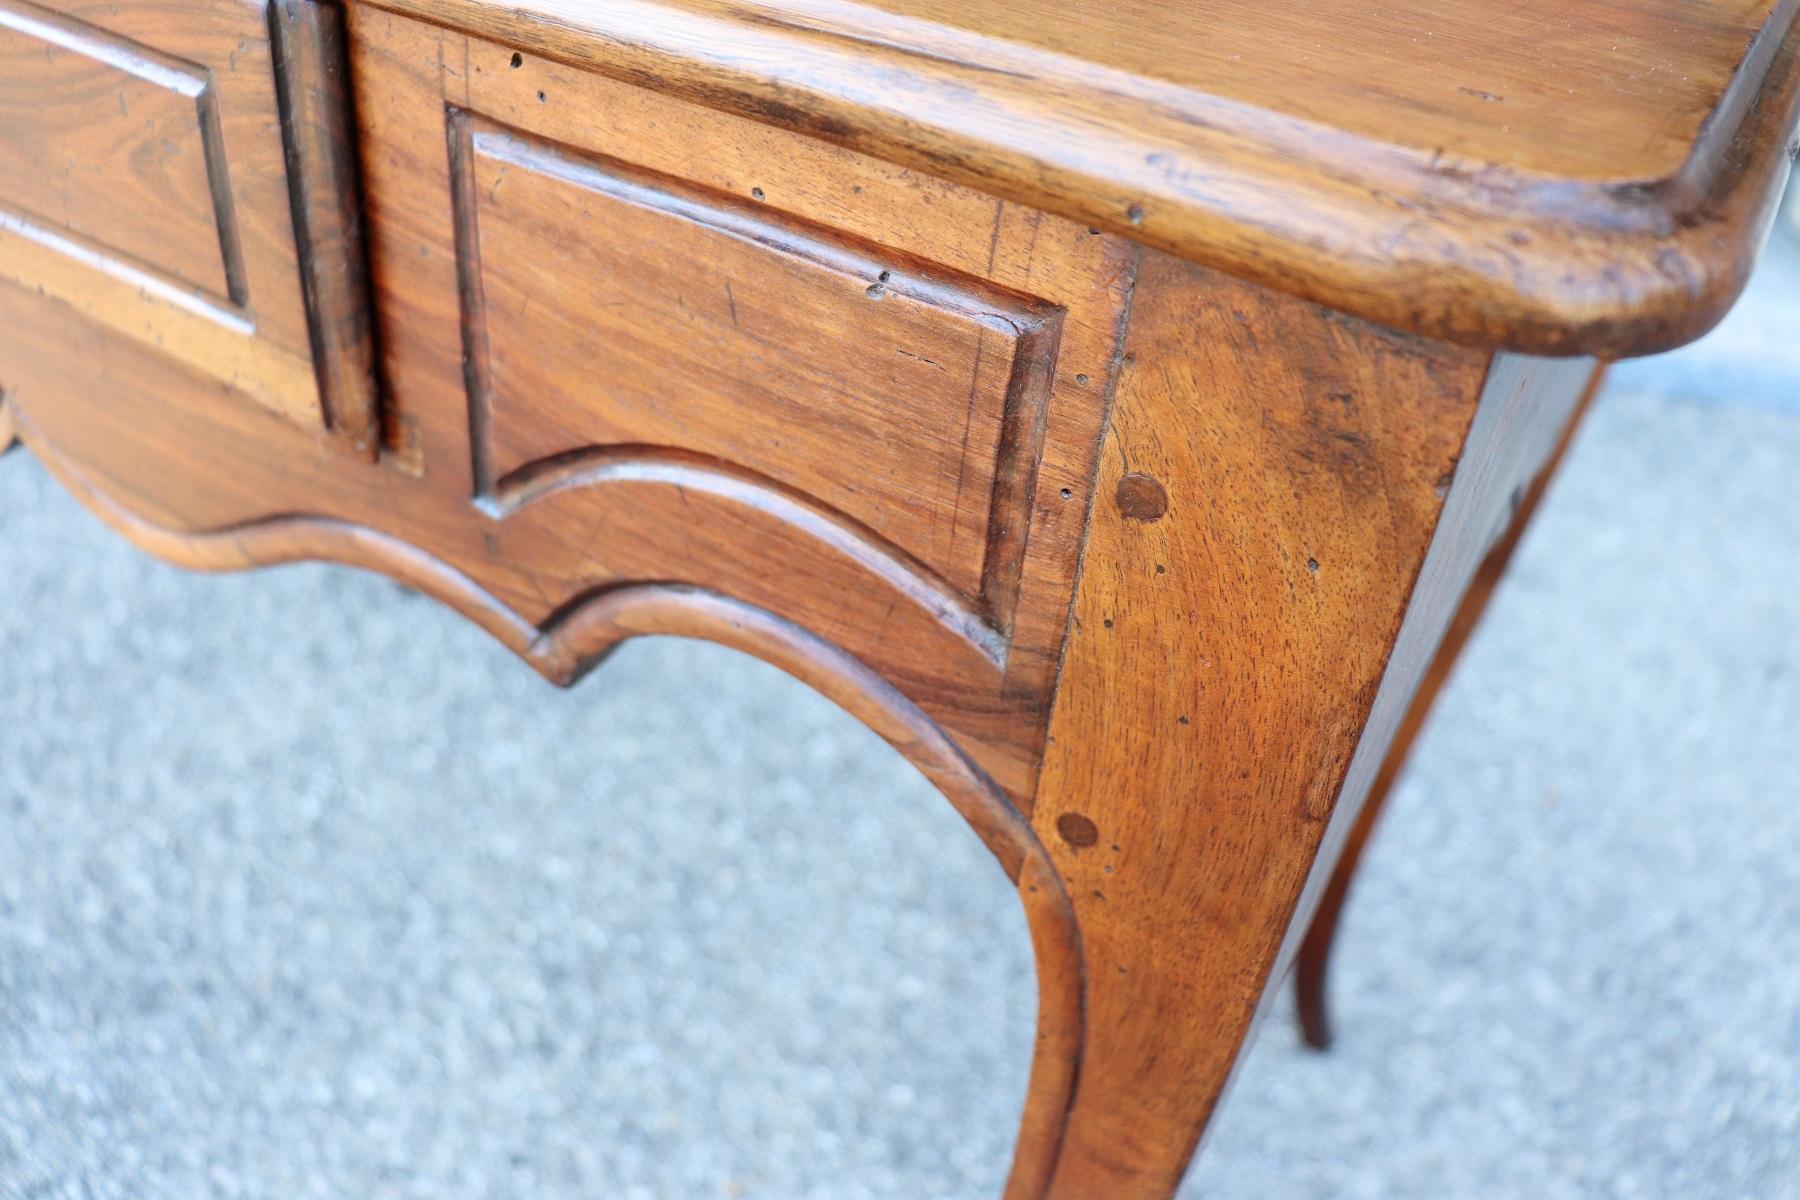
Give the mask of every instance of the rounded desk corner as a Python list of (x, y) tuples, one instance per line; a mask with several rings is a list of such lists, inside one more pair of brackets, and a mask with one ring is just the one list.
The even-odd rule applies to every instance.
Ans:
[(1617, 235), (1595, 234), (1590, 252), (1544, 260), (1536, 272), (1496, 280), (1495, 314), (1509, 314), (1507, 324), (1487, 331), (1488, 337), (1465, 338), (1447, 330), (1450, 340), (1477, 342), (1501, 350), (1556, 357), (1591, 356), (1608, 362), (1666, 352), (1698, 340), (1717, 326), (1740, 299), (1773, 225), (1799, 144), (1792, 132), (1800, 95), (1789, 78), (1764, 129), (1743, 129), (1733, 153), (1738, 159), (1696, 200), (1681, 204), (1682, 181), (1675, 177), (1645, 188), (1627, 188), (1650, 198), (1642, 204), (1644, 231)]

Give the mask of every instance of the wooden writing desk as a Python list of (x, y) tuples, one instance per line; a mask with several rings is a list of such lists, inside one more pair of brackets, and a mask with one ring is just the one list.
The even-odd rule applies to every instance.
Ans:
[(1166, 1197), (1176, 1185), (1271, 993), (1298, 955), (1310, 1036), (1324, 1039), (1321, 977), (1336, 907), (1374, 807), (1503, 563), (1602, 360), (1675, 346), (1715, 322), (1740, 289), (1793, 150), (1797, 0), (1326, 3), (1322, 0), (1016, 0), (354, 0), (0, 0), (0, 444), (18, 437), (106, 521), (153, 554), (208, 570), (320, 557), (387, 572), (467, 614), (557, 683), (571, 683), (627, 636), (708, 637), (778, 663), (867, 721), (941, 788), (1018, 884), (1039, 961), (1039, 1033), (1008, 1197)]

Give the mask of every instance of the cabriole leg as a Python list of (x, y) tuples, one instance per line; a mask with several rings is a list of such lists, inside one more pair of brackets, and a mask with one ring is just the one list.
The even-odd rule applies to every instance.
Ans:
[(1103, 456), (1098, 490), (1033, 822), (1066, 886), (1079, 931), (1085, 994), (1078, 1083), (1048, 1195), (1060, 1200), (1160, 1198), (1172, 1195), (1259, 1019), (1436, 645), (1514, 497), (1550, 454), (1590, 368), (1490, 356), (1388, 332), (1157, 255), (1145, 260)]

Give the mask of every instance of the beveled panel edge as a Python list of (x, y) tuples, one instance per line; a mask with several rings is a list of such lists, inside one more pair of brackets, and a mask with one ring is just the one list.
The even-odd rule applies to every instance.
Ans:
[(81, 56), (187, 98), (194, 104), (227, 294), (158, 268), (95, 237), (85, 237), (49, 226), (29, 214), (0, 208), (0, 227), (92, 269), (151, 292), (240, 333), (254, 332), (246, 265), (235, 209), (215, 89), (209, 68), (71, 16), (40, 7), (29, 0), (0, 0), (0, 27)]
[(102, 326), (225, 381), (267, 409), (304, 427), (316, 427), (319, 415), (314, 363), (260, 337), (248, 322), (233, 315), (224, 320), (216, 310), (195, 311), (191, 298), (149, 277), (123, 278), (106, 271), (92, 271), (89, 286), (64, 287), (55, 273), (72, 259), (80, 263), (84, 248), (72, 242), (45, 241), (36, 226), (18, 226), (0, 212), (0, 280), (57, 301)]
[(847, 4), (718, 0), (617, 0), (600, 8), (573, 0), (524, 0), (502, 7), (475, 0), (376, 0), (379, 6), (832, 142), (1121, 234), (1196, 262), (1396, 328), (1479, 347), (1610, 359), (1658, 351), (1697, 338), (1719, 320), (1741, 291), (1794, 149), (1799, 2), (1783, 0), (1769, 13), (1684, 167), (1668, 178), (1597, 185), (1462, 169), (1428, 154), (1050, 53)]
[[(481, 539), (475, 558), (503, 554), (515, 536), (544, 542), (559, 586), (546, 590), (528, 567), (500, 593), (538, 620), (567, 599), (562, 580), (582, 591), (610, 580), (686, 582), (761, 605), (850, 649), (944, 725), (1024, 811), (1030, 808), (1086, 521), (1096, 506), (1093, 485), (1140, 256), (1134, 244), (986, 194), (958, 211), (959, 219), (982, 219), (978, 237), (962, 237), (953, 272), (990, 280), (1005, 296), (1031, 295), (1067, 310), (1058, 324), (1057, 361), (1031, 499), (1025, 557), (1028, 568), (1002, 670), (935, 614), (844, 559), (841, 551), (752, 509), (693, 494), (706, 519), (695, 522), (672, 483), (632, 482), (560, 492), (503, 521), (479, 514), (471, 470), (446, 109), (461, 106), (561, 145), (601, 146), (664, 177), (687, 181), (705, 194), (761, 200), (755, 168), (758, 157), (805, 163), (805, 178), (844, 200), (812, 206), (801, 219), (866, 244), (882, 244), (890, 210), (905, 228), (930, 227), (917, 200), (967, 190), (918, 172), (593, 73), (560, 66), (549, 102), (535, 98), (548, 82), (510, 61), (513, 50), (360, 3), (348, 9), (359, 76), (359, 114), (368, 135), (363, 162), (377, 193), (370, 242), (378, 277), (402, 296), (385, 350), (396, 372), (393, 417), (417, 424), (435, 461), (420, 481), (451, 507), (431, 518)], [(734, 146), (753, 140), (757, 155), (711, 176), (672, 149), (667, 163), (634, 150), (678, 129)], [(776, 593), (788, 557), (825, 586), (807, 586), (803, 601), (788, 604)], [(721, 540), (741, 532), (775, 537), (780, 557), (764, 564)], [(667, 539), (618, 539), (607, 527), (642, 528), (647, 521), (668, 532)], [(409, 223), (386, 197), (403, 195), (431, 220)], [(462, 85), (485, 79), (510, 85), (514, 98)], [(838, 587), (849, 587), (865, 598), (846, 619)], [(852, 185), (867, 178), (886, 182), (863, 196)], [(996, 399), (1006, 376), (994, 372), (985, 391)], [(930, 235), (897, 239), (900, 246), (931, 246)], [(544, 440), (541, 451), (584, 439)], [(971, 592), (980, 584), (966, 573), (959, 585)]]
[(997, 670), (1005, 665), (1007, 642), (978, 607), (924, 563), (871, 530), (801, 492), (748, 469), (696, 453), (665, 447), (629, 445), (586, 446), (524, 465), (496, 481), (492, 494), (477, 501), (477, 507), (495, 518), (504, 518), (562, 492), (619, 484), (665, 483), (772, 516), (787, 528), (826, 545), (913, 602), (982, 653)]
[[(724, 491), (765, 511), (792, 513), (796, 530), (832, 545), (903, 591), (930, 597), (941, 618), (997, 666), (1004, 667), (1025, 564), (1025, 548), (1038, 462), (1041, 458), (1064, 309), (1040, 298), (1020, 295), (989, 280), (928, 264), (896, 276), (880, 265), (891, 258), (861, 240), (583, 148), (567, 147), (454, 104), (444, 106), (453, 213), (475, 505), (499, 519), (546, 492), (610, 482), (628, 461), (641, 470), (668, 469), (672, 462), (728, 483)], [(869, 288), (901, 292), (997, 329), (1014, 339), (1015, 353), (1006, 391), (979, 595), (967, 595), (922, 560), (853, 518), (758, 473), (751, 464), (692, 465), (708, 457), (667, 447), (617, 446), (578, 447), (498, 475), (491, 451), (491, 382), (473, 162), (478, 153), (563, 179), (579, 171), (579, 184), (624, 201), (658, 209), (761, 245), (771, 253), (792, 255), (869, 279)]]

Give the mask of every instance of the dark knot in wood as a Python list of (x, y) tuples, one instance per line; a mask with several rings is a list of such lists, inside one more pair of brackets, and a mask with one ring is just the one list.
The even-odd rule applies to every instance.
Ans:
[(1155, 477), (1139, 472), (1130, 472), (1121, 477), (1117, 485), (1115, 497), (1118, 508), (1125, 517), (1146, 522), (1158, 520), (1168, 511), (1168, 495), (1166, 489)]
[(1097, 844), (1099, 837), (1098, 828), (1090, 818), (1078, 812), (1065, 812), (1057, 818), (1056, 829), (1064, 841), (1074, 848), (1086, 848)]

